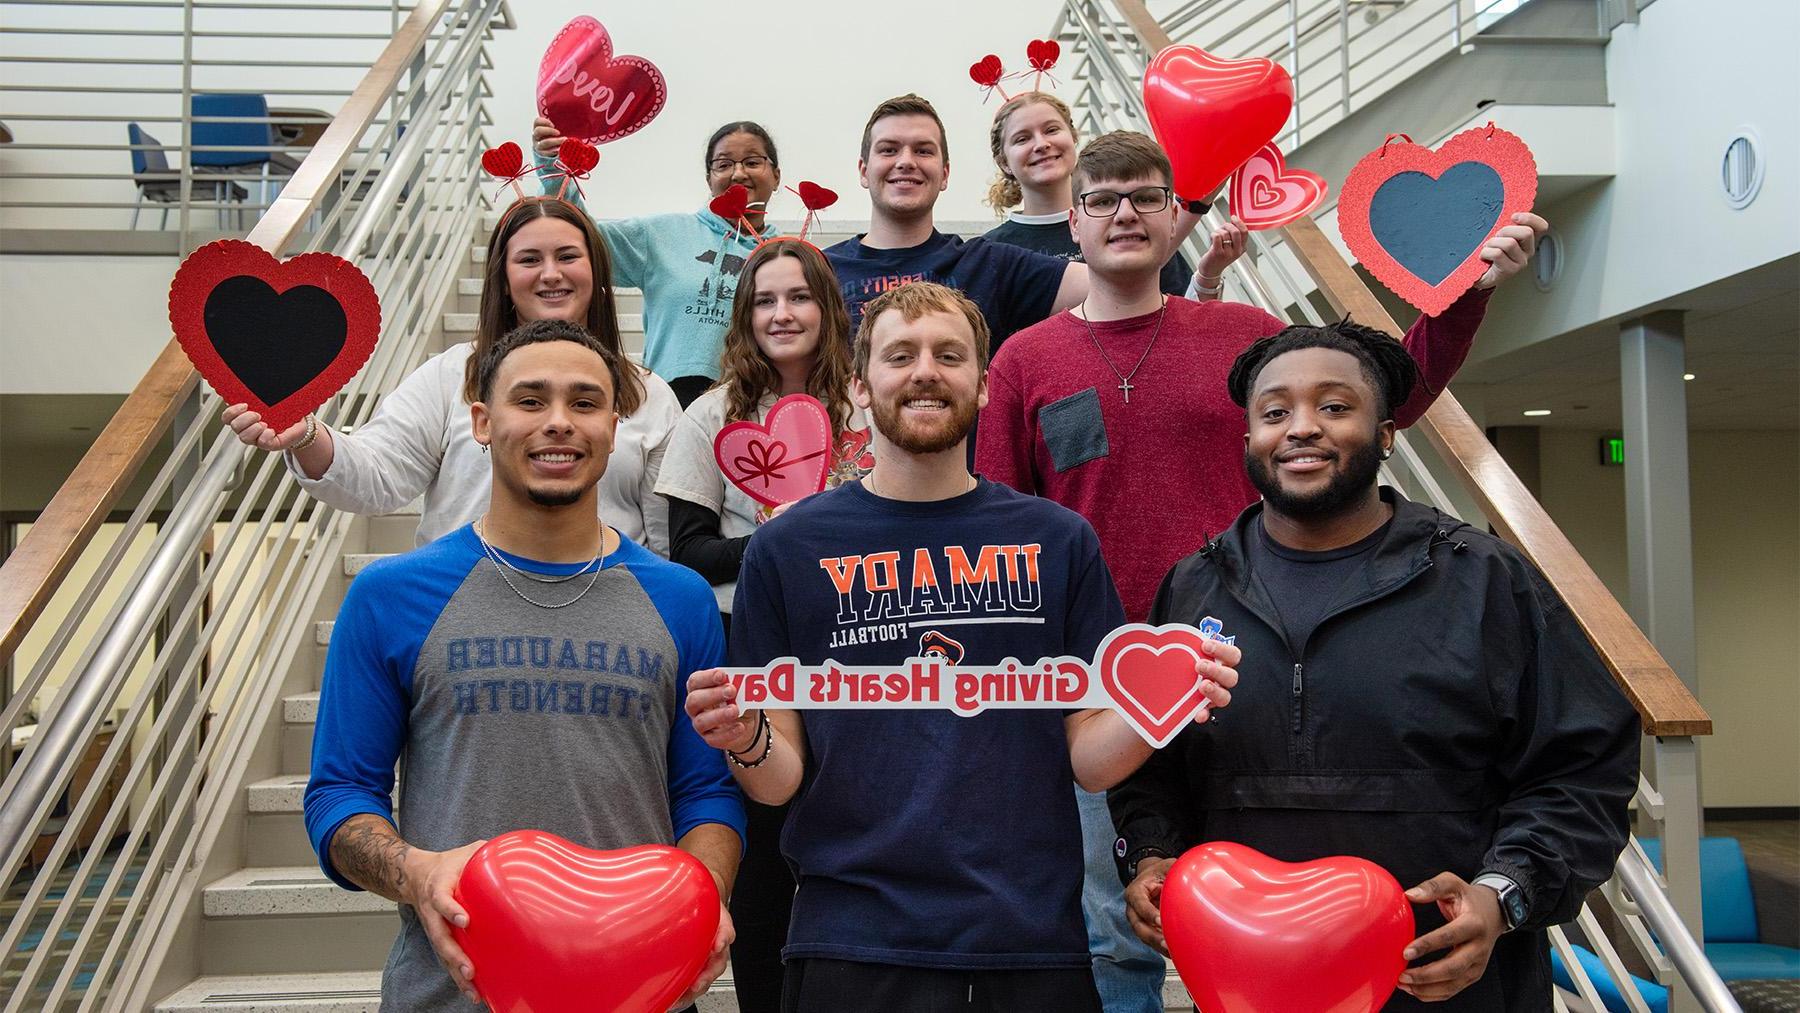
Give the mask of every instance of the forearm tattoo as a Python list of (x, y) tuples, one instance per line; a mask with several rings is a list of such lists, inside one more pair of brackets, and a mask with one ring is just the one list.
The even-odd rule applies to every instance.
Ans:
[(393, 900), (399, 901), (406, 887), (405, 859), (411, 848), (384, 819), (367, 813), (350, 817), (334, 834), (329, 847), (329, 854), (334, 867), (341, 875), (367, 890)]

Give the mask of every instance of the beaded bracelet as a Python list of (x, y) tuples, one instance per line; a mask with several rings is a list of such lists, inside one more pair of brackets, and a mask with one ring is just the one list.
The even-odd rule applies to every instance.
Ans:
[(759, 766), (767, 761), (772, 752), (774, 740), (772, 728), (764, 711), (759, 711), (757, 727), (753, 735), (751, 746), (741, 752), (748, 753), (754, 749), (758, 740), (767, 732), (767, 737), (762, 750), (756, 759), (747, 761), (740, 759), (740, 753), (725, 749), (727, 757), (731, 764), (741, 769), (751, 769)]

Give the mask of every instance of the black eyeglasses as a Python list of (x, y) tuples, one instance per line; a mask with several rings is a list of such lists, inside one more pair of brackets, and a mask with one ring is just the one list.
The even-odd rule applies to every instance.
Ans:
[(710, 171), (714, 174), (723, 175), (732, 172), (735, 166), (740, 165), (748, 172), (754, 172), (772, 164), (772, 160), (765, 156), (754, 155), (741, 159), (732, 159), (724, 157), (715, 158), (708, 163)]
[(1169, 187), (1152, 186), (1140, 188), (1128, 193), (1103, 190), (1088, 191), (1077, 196), (1078, 204), (1086, 215), (1098, 218), (1109, 218), (1115, 216), (1122, 201), (1129, 199), (1137, 214), (1150, 214), (1162, 211), (1169, 205), (1172, 191)]

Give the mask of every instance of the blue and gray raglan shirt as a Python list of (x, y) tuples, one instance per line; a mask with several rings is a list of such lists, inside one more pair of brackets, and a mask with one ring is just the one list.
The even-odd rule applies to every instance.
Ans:
[[(674, 842), (698, 825), (719, 822), (744, 835), (743, 800), (720, 755), (696, 735), (682, 708), (688, 674), (723, 663), (722, 629), (714, 596), (704, 578), (625, 539), (604, 561), (595, 586), (574, 605), (553, 610), (526, 602), (506, 581), (545, 605), (569, 600), (587, 586), (592, 574), (547, 584), (510, 571), (503, 576), (467, 525), (415, 551), (372, 564), (353, 581), (333, 628), (322, 686), (304, 809), (307, 830), (325, 873), (346, 888), (357, 889), (334, 869), (327, 848), (339, 825), (358, 812), (392, 820), (410, 845), (441, 851), (517, 829), (542, 829), (596, 850)], [(476, 1009), (458, 996), (410, 909), (401, 907), (402, 929), (383, 975), (383, 1009)], [(582, 568), (503, 556), (511, 565), (553, 578)], [(398, 819), (392, 805), (396, 764), (401, 763)]]

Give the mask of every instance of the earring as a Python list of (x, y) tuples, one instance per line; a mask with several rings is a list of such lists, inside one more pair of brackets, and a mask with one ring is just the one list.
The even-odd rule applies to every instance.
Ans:
[(1393, 452), (1391, 448), (1387, 449), (1383, 449), (1380, 453), (1380, 460), (1385, 461), (1391, 458)]

